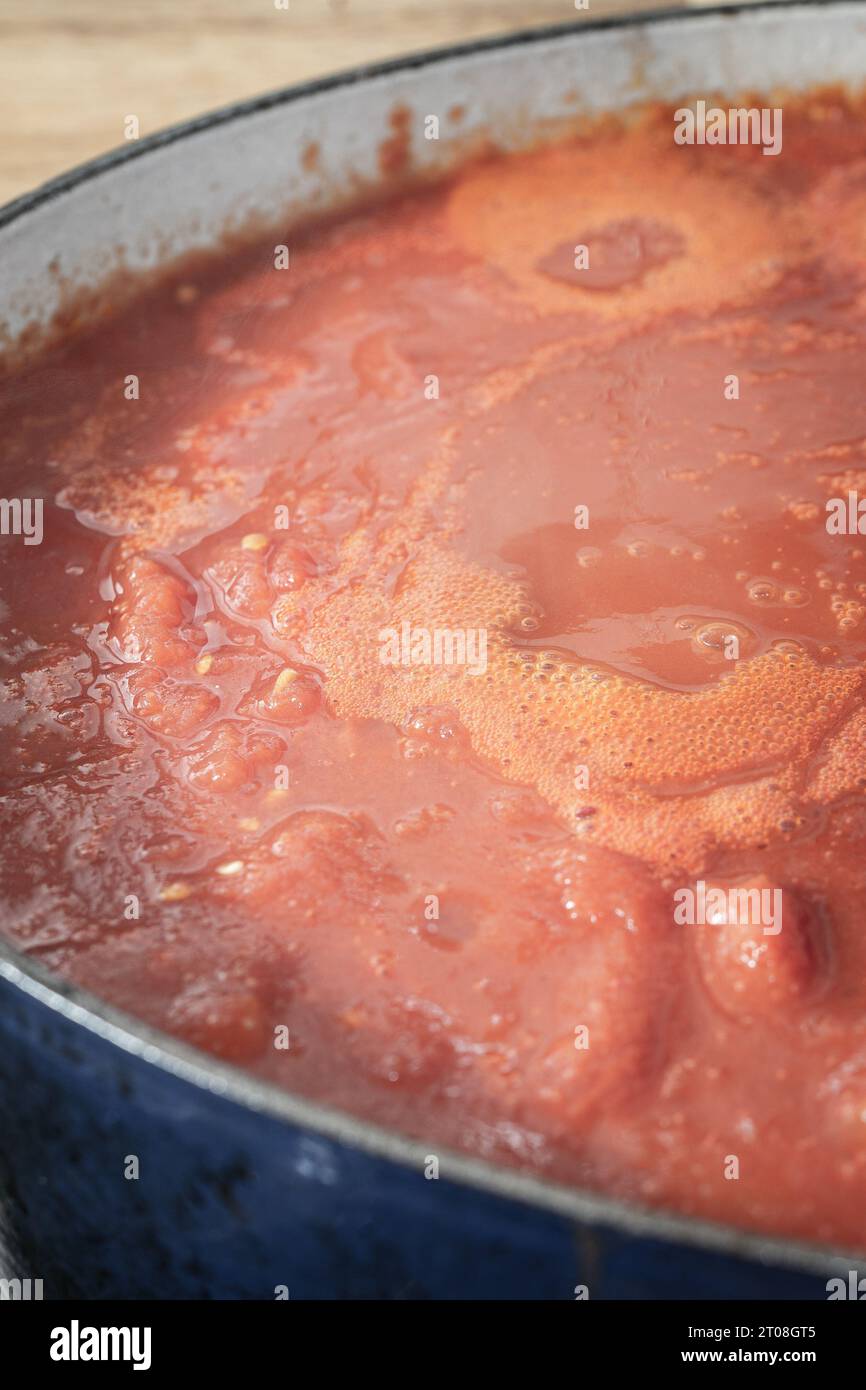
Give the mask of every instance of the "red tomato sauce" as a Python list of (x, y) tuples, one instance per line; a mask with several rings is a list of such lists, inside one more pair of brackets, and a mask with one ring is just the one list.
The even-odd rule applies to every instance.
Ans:
[[(866, 1248), (866, 714), (866, 569), (862, 536), (828, 531), (827, 500), (866, 492), (866, 123), (841, 97), (786, 106), (784, 151), (675, 145), (667, 110), (519, 156), (492, 157), (429, 189), (290, 237), (290, 268), (276, 269), (272, 242), (184, 269), (1, 382), (2, 495), (44, 499), (44, 540), (1, 539), (3, 932), (23, 951), (144, 1020), (274, 1082), (416, 1135), (567, 1182), (760, 1230)], [(717, 905), (733, 889), (774, 910), (756, 922)], [(703, 923), (676, 920), (687, 896), (716, 903)], [(575, 246), (589, 247), (589, 278), (575, 264)]]

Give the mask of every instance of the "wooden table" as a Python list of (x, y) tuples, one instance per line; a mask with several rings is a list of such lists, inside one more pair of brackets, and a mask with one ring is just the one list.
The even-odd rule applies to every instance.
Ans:
[[(1, 0), (0, 11), (0, 204), (75, 164), (122, 143), (125, 117), (136, 115), (142, 135), (220, 105), (313, 76), (389, 56), (488, 34), (579, 19), (572, 0), (289, 0), (288, 10), (276, 8), (284, 0)], [(590, 0), (587, 17), (668, 6), (673, 0)]]

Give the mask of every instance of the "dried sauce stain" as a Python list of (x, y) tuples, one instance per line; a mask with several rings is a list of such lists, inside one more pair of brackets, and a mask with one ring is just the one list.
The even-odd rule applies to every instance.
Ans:
[(389, 114), (388, 123), (391, 133), (379, 144), (378, 155), (378, 165), (380, 173), (385, 179), (398, 177), (408, 171), (410, 162), (413, 112), (405, 104), (397, 104)]
[(301, 164), (305, 172), (311, 173), (316, 171), (319, 167), (320, 163), (321, 149), (317, 141), (311, 141), (304, 147), (301, 157)]

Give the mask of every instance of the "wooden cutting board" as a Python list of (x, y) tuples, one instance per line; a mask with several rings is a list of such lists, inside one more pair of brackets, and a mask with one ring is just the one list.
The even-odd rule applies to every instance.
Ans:
[(0, 204), (66, 169), (123, 142), (125, 118), (136, 115), (142, 135), (237, 99), (356, 64), (493, 33), (669, 5), (672, 0), (589, 0), (589, 11), (575, 11), (574, 0), (290, 0), (286, 10), (283, 0), (2, 0), (0, 14)]

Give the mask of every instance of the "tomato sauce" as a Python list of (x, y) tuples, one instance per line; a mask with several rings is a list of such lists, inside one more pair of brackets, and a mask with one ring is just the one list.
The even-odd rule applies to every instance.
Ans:
[[(851, 103), (826, 95), (786, 106), (784, 151), (675, 145), (669, 110), (517, 155), (487, 157), (435, 188), (405, 193), (355, 215), (172, 272), (129, 305), (2, 378), (3, 498), (43, 499), (43, 543), (1, 538), (3, 932), (23, 951), (144, 1020), (274, 1082), (424, 1138), (570, 1183), (755, 1229), (866, 1248), (866, 567), (856, 497), (866, 493), (866, 122)], [(827, 529), (831, 499), (843, 499), (854, 528)], [(277, 268), (274, 246), (288, 240), (289, 268)]]

